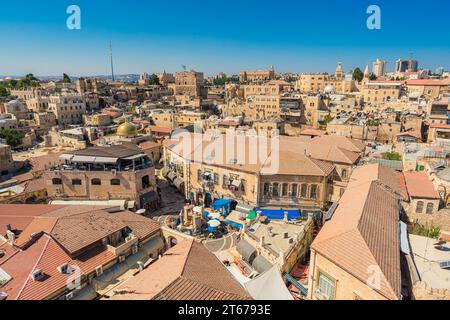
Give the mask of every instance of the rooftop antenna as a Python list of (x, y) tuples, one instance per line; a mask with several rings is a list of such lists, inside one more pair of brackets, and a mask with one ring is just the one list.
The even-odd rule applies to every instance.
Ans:
[(110, 41), (110, 58), (111, 70), (112, 82), (116, 81), (115, 80), (114, 71), (113, 61), (113, 57), (112, 44)]

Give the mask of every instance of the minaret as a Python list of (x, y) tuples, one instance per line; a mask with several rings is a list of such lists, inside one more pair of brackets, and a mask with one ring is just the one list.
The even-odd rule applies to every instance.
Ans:
[(342, 63), (339, 62), (337, 67), (335, 75), (336, 77), (336, 79), (341, 80), (344, 78), (344, 73), (342, 67)]
[(116, 81), (115, 80), (114, 72), (113, 59), (112, 44), (110, 41), (110, 58), (111, 70), (112, 82)]

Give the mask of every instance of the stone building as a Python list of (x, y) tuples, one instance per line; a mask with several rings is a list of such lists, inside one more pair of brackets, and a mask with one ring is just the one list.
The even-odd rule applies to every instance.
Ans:
[(62, 199), (103, 200), (127, 200), (134, 203), (131, 207), (154, 209), (158, 206), (159, 198), (157, 191), (154, 165), (145, 153), (134, 144), (125, 142), (117, 145), (93, 147), (68, 153), (62, 154), (59, 159), (64, 163), (47, 171), (45, 176), (49, 197)]
[(53, 95), (49, 97), (48, 111), (54, 113), (58, 124), (63, 126), (67, 125), (76, 124), (82, 124), (83, 116), (86, 112), (86, 103), (83, 95), (79, 94), (73, 94), (65, 93), (63, 94)]
[(327, 222), (311, 245), (310, 269), (308, 279), (308, 299), (320, 300), (400, 300), (402, 296), (402, 287), (399, 224), (401, 190), (399, 173), (376, 164), (364, 166), (355, 170), (346, 191), (335, 208), (327, 214)]
[(190, 72), (184, 71), (186, 72), (177, 72), (176, 75), (175, 84), (173, 87), (175, 95), (182, 95), (186, 94), (190, 96), (196, 97), (200, 97), (205, 98), (207, 93), (207, 91), (204, 86), (204, 76), (202, 72), (188, 71)]
[(239, 81), (243, 83), (250, 82), (258, 82), (271, 80), (275, 79), (275, 73), (273, 69), (271, 70), (248, 70), (240, 71)]

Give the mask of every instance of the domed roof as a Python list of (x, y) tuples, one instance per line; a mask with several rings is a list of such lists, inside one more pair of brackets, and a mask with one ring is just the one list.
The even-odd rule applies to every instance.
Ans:
[(117, 131), (117, 135), (123, 137), (133, 137), (137, 135), (137, 131), (136, 129), (132, 124), (125, 122), (118, 127)]

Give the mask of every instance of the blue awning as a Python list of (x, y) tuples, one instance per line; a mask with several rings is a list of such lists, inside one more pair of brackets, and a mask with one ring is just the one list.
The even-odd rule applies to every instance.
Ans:
[(217, 199), (212, 205), (213, 209), (217, 211), (221, 210), (223, 208), (228, 214), (231, 209), (232, 200), (222, 199)]
[(297, 209), (281, 209), (283, 208), (277, 209), (261, 209), (261, 208), (256, 210), (256, 212), (261, 211), (261, 215), (274, 220), (283, 220), (284, 218), (284, 213), (287, 212), (288, 214), (288, 220), (300, 219), (301, 215), (301, 211)]

